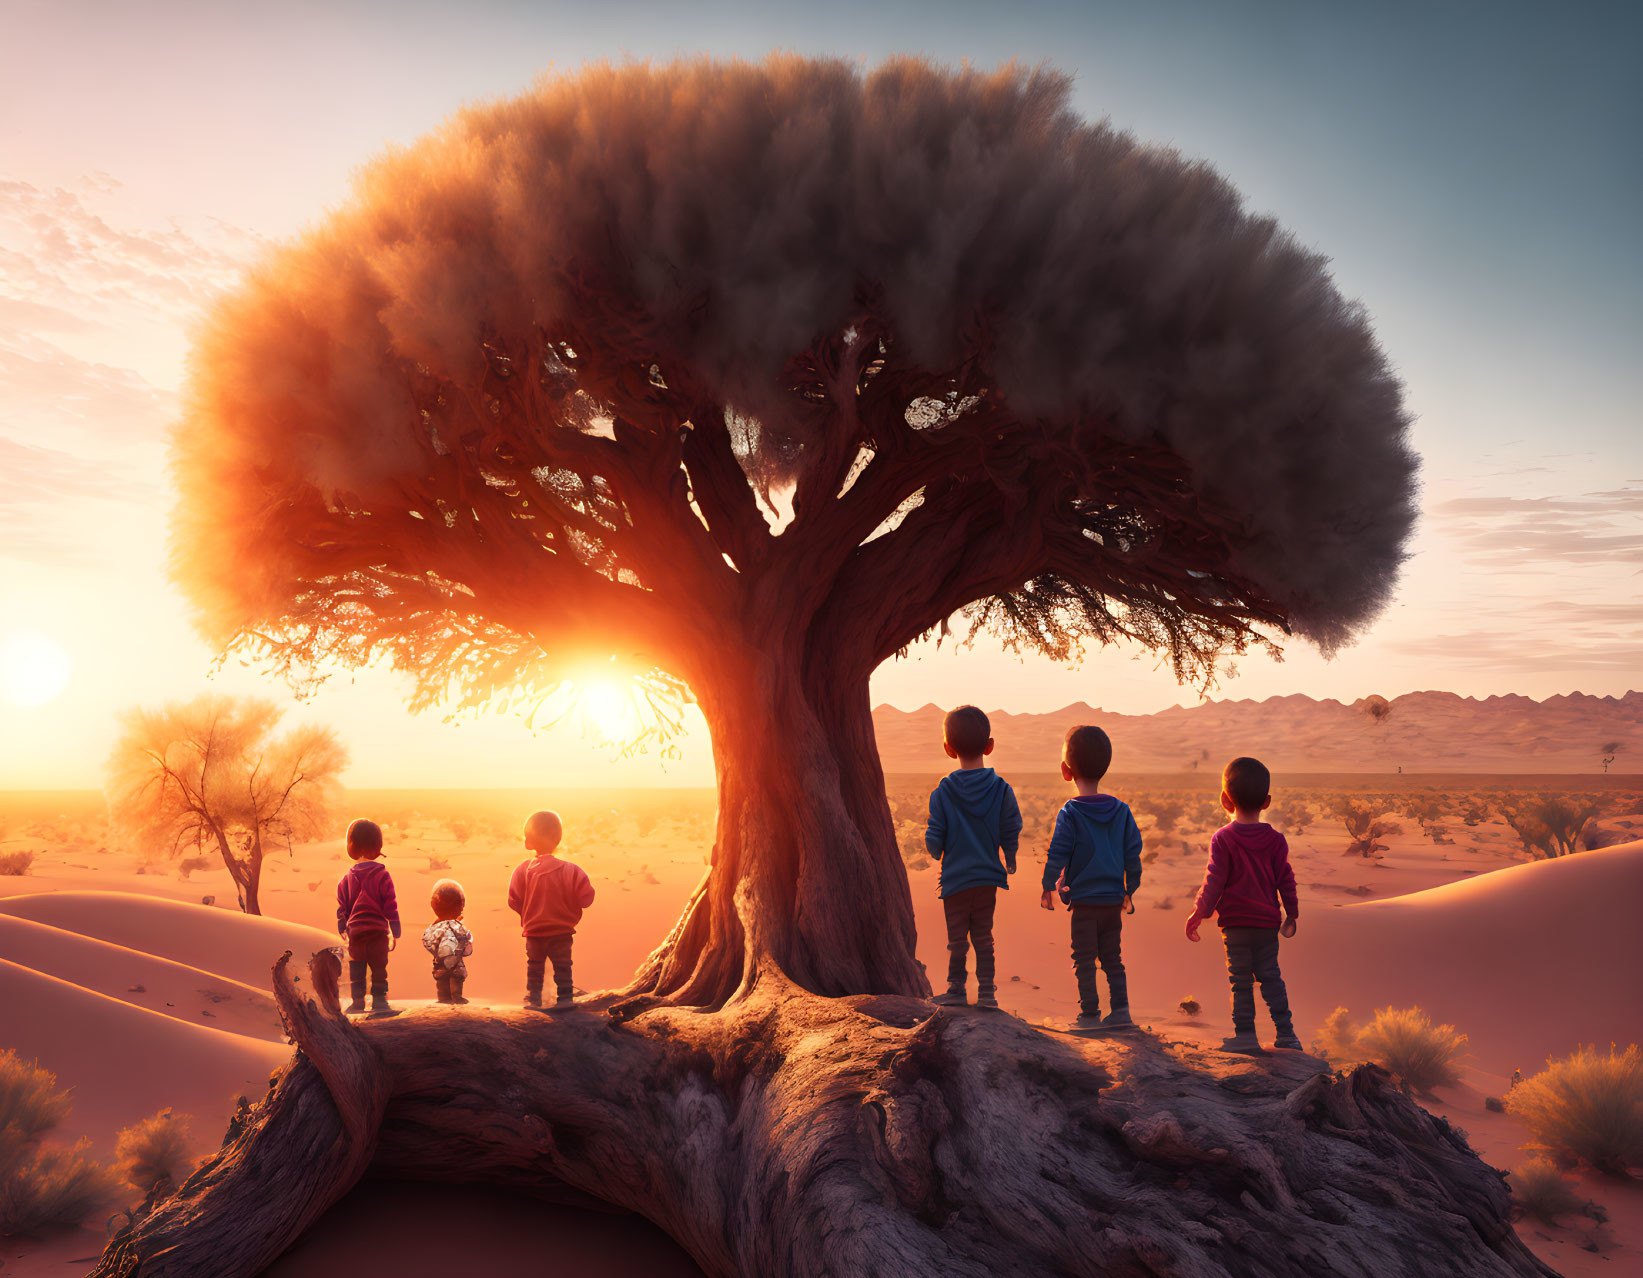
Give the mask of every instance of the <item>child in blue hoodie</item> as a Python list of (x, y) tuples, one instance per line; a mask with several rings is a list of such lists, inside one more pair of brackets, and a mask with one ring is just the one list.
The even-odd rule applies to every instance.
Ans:
[(977, 1007), (996, 1008), (995, 957), (992, 931), (997, 889), (1008, 888), (1007, 876), (1014, 873), (1022, 820), (1012, 788), (982, 761), (994, 748), (988, 717), (976, 707), (966, 705), (947, 713), (943, 723), (943, 745), (948, 756), (959, 761), (959, 768), (945, 777), (931, 793), (925, 844), (931, 856), (940, 862), (939, 891), (946, 917), (949, 955), (948, 988), (932, 1000), (941, 1005), (966, 1005), (967, 959), (970, 944), (976, 949)]
[[(1111, 765), (1112, 746), (1108, 735), (1097, 726), (1083, 725), (1070, 729), (1065, 740), (1061, 770), (1064, 780), (1075, 782), (1078, 792), (1058, 813), (1042, 879), (1042, 908), (1053, 911), (1058, 887), (1063, 888), (1071, 910), (1071, 949), (1081, 1008), (1073, 1027), (1078, 1030), (1130, 1028), (1135, 1024), (1129, 1010), (1127, 978), (1121, 955), (1121, 929), (1125, 905), (1140, 885), (1142, 838), (1129, 807), (1114, 796), (1101, 794), (1098, 786)], [(1098, 960), (1107, 978), (1112, 1011), (1102, 1019), (1095, 967)]]

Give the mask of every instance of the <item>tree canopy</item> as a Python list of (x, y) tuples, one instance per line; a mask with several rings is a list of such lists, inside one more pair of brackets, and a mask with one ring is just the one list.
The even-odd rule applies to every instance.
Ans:
[(176, 446), (175, 563), (211, 636), (267, 651), (295, 672), (328, 655), (358, 665), (385, 653), (417, 677), (420, 701), (496, 699), (610, 658), (697, 682), (732, 622), (758, 648), (824, 632), (854, 678), (964, 609), (1008, 642), (1064, 658), (1084, 640), (1132, 639), (1170, 656), (1179, 677), (1207, 678), (1222, 657), (1264, 637), (1296, 632), (1332, 650), (1386, 603), (1413, 519), (1415, 468), (1400, 391), (1361, 308), (1339, 295), (1321, 258), (1244, 204), (1216, 170), (1074, 113), (1065, 76), (1046, 70), (951, 70), (904, 58), (865, 72), (853, 63), (779, 56), (758, 63), (697, 61), (588, 68), (456, 113), (438, 131), (363, 168), (350, 200), (302, 237), (274, 249), (203, 326)]

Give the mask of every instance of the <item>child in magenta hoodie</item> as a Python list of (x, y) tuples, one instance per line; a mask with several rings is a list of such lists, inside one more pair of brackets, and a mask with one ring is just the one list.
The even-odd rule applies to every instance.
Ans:
[[(1297, 928), (1298, 898), (1285, 837), (1259, 818), (1271, 802), (1269, 770), (1256, 759), (1239, 756), (1225, 767), (1220, 802), (1234, 819), (1214, 835), (1204, 881), (1185, 929), (1189, 940), (1197, 942), (1199, 925), (1214, 911), (1224, 936), (1230, 982), (1234, 1036), (1223, 1043), (1227, 1050), (1245, 1052), (1258, 1051), (1253, 983), (1258, 981), (1276, 1030), (1276, 1048), (1301, 1051), (1278, 962), (1279, 936), (1294, 937)], [(1284, 915), (1281, 927), (1278, 905), (1281, 899)]]
[(352, 1014), (365, 1011), (366, 972), (369, 968), (373, 1018), (398, 1014), (387, 1004), (387, 965), (389, 952), (394, 948), (402, 931), (391, 874), (378, 862), (383, 852), (383, 835), (377, 823), (360, 818), (351, 823), (347, 832), (347, 852), (356, 864), (340, 879), (337, 890), (337, 928), (348, 944), (352, 1001), (345, 1011)]
[(595, 894), (585, 870), (555, 855), (562, 837), (562, 823), (557, 813), (540, 810), (527, 819), (524, 828), (525, 848), (535, 853), (534, 859), (521, 863), (511, 875), (508, 893), (508, 907), (520, 915), (527, 955), (527, 989), (524, 1006), (540, 1010), (545, 964), (551, 960), (556, 987), (556, 1000), (551, 1010), (564, 1010), (573, 1007), (575, 990), (572, 981), (572, 949), (575, 928)]

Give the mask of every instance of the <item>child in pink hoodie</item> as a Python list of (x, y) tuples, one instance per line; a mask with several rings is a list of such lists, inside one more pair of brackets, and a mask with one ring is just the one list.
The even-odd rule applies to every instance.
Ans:
[[(1225, 766), (1220, 802), (1234, 819), (1213, 836), (1205, 878), (1185, 928), (1188, 939), (1197, 943), (1199, 926), (1213, 911), (1223, 932), (1231, 987), (1233, 1037), (1223, 1042), (1227, 1051), (1258, 1052), (1253, 985), (1257, 980), (1276, 1029), (1276, 1048), (1301, 1051), (1278, 962), (1279, 936), (1294, 937), (1297, 928), (1298, 898), (1285, 837), (1259, 818), (1271, 802), (1269, 770), (1256, 759), (1239, 756)], [(1281, 900), (1285, 914), (1281, 929), (1278, 905)]]
[(524, 1006), (540, 1010), (545, 963), (551, 959), (557, 995), (552, 1011), (573, 1007), (572, 944), (576, 925), (596, 894), (584, 870), (554, 855), (562, 837), (562, 823), (556, 812), (540, 810), (527, 819), (524, 826), (524, 846), (535, 854), (535, 859), (521, 863), (514, 871), (509, 884), (508, 906), (521, 916), (527, 959), (527, 987)]
[(352, 1002), (345, 1010), (349, 1013), (365, 1012), (366, 974), (369, 969), (373, 1018), (398, 1014), (387, 1004), (387, 959), (402, 931), (392, 877), (379, 860), (384, 849), (381, 829), (375, 822), (357, 818), (347, 829), (347, 853), (355, 863), (342, 877), (337, 887), (337, 925), (339, 934), (346, 940), (350, 965)]

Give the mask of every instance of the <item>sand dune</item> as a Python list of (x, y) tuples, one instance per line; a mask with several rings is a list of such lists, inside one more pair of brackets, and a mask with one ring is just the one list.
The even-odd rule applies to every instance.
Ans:
[(286, 1039), (272, 994), (205, 970), (20, 917), (0, 914), (0, 958), (135, 1006), (183, 1021), (281, 1043)]
[(269, 989), (271, 966), (287, 948), (301, 961), (314, 951), (338, 943), (335, 934), (273, 918), (243, 915), (237, 911), (117, 892), (54, 892), (0, 898), (0, 914), (23, 918), (222, 975), (258, 990)]
[[(1643, 841), (1558, 859), (1520, 865), (1407, 896), (1345, 906), (1325, 916), (1311, 938), (1307, 964), (1333, 974), (1340, 1001), (1362, 1014), (1380, 1006), (1417, 1004), (1472, 1036), (1474, 1053), (1529, 1072), (1581, 1043), (1643, 1042), (1643, 954), (1637, 940), (1636, 913), (1643, 900)], [(1334, 997), (1323, 981), (1303, 982), (1310, 1009)]]
[(238, 1092), (258, 1099), (266, 1089), (268, 1074), (291, 1058), (288, 1046), (196, 1025), (139, 1008), (6, 960), (0, 960), (0, 1047), (11, 1047), (55, 1073), (62, 1085), (73, 1088), (74, 1109), (64, 1127), (66, 1133), (89, 1135), (102, 1150), (111, 1147), (115, 1131), (166, 1106), (195, 1116), (195, 1135), (206, 1148), (215, 1144)]

